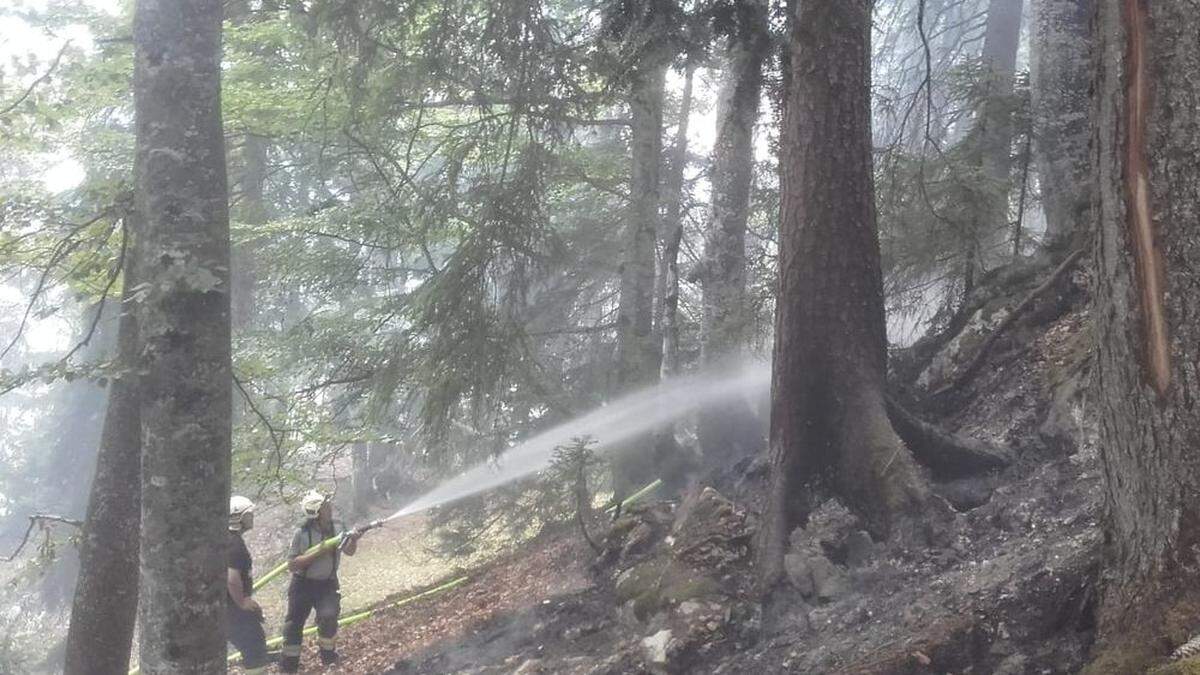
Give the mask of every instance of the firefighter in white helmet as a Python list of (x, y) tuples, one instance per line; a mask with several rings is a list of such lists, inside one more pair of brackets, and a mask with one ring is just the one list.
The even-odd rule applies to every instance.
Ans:
[[(303, 627), (310, 613), (315, 610), (318, 633), (319, 654), (323, 664), (328, 665), (338, 662), (336, 647), (337, 620), (340, 609), (340, 597), (337, 574), (341, 553), (352, 556), (356, 552), (358, 532), (349, 533), (338, 539), (337, 534), (345, 529), (333, 521), (331, 497), (313, 489), (302, 498), (301, 505), (305, 518), (293, 539), (290, 551), (289, 566), (292, 576), (288, 592), (288, 607), (283, 630), (283, 644), (280, 664), (282, 672), (293, 673), (298, 671), (301, 651)], [(330, 542), (314, 550), (310, 550), (323, 542)]]
[(245, 672), (249, 675), (265, 674), (268, 658), (264, 631), (262, 609), (253, 598), (252, 560), (242, 535), (253, 527), (253, 516), (254, 504), (246, 497), (236, 495), (230, 498), (229, 521), (229, 545), (227, 569), (227, 608), (228, 640), (242, 655)]

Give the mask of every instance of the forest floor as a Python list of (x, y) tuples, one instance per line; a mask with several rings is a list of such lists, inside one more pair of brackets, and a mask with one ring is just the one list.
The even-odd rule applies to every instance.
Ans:
[[(787, 583), (762, 604), (750, 593), (748, 545), (754, 526), (754, 497), (761, 492), (761, 462), (749, 462), (714, 484), (720, 490), (695, 488), (682, 501), (650, 503), (632, 510), (615, 523), (599, 556), (572, 529), (547, 534), (503, 555), (480, 553), (462, 566), (470, 578), (465, 584), (345, 628), (340, 638), (343, 663), (322, 670), (310, 639), (303, 672), (412, 674), (657, 673), (1070, 673), (1081, 668), (1090, 647), (1101, 534), (1098, 523), (1102, 494), (1093, 418), (1085, 403), (1087, 312), (1078, 308), (1010, 331), (954, 405), (924, 416), (949, 430), (1007, 445), (1017, 452), (1012, 466), (993, 474), (937, 483), (937, 489), (959, 508), (952, 534), (935, 547), (910, 548), (873, 542), (852, 515), (833, 501), (824, 505), (792, 536)], [(346, 609), (410, 595), (460, 572), (422, 552), (426, 523), (416, 520), (363, 542), (362, 552), (342, 568)], [(998, 318), (995, 307), (980, 313), (979, 330), (986, 331)]]

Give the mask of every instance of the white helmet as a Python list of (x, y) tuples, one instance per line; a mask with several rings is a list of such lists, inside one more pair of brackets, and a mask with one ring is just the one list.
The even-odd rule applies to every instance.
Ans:
[(253, 502), (244, 496), (235, 495), (230, 498), (229, 519), (229, 529), (232, 531), (241, 531), (243, 524), (243, 516), (248, 513), (252, 513), (255, 506)]
[(301, 507), (306, 517), (311, 518), (317, 517), (321, 507), (329, 501), (330, 497), (316, 490), (310, 490), (301, 500)]

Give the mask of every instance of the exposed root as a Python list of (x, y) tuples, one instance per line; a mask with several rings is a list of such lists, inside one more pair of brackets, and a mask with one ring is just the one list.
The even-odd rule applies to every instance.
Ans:
[(1002, 469), (1012, 463), (1014, 457), (1009, 449), (974, 439), (949, 433), (932, 424), (925, 422), (909, 411), (894, 398), (889, 395), (886, 400), (888, 416), (898, 434), (919, 462), (928, 467), (940, 478), (962, 477)]

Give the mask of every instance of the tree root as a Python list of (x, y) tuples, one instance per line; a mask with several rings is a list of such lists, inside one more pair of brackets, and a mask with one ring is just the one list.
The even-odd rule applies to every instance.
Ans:
[(928, 467), (939, 478), (950, 478), (967, 476), (1005, 468), (1013, 462), (1013, 453), (1009, 449), (982, 441), (949, 433), (932, 424), (925, 422), (909, 411), (892, 396), (886, 396), (888, 416), (897, 433), (920, 463)]

